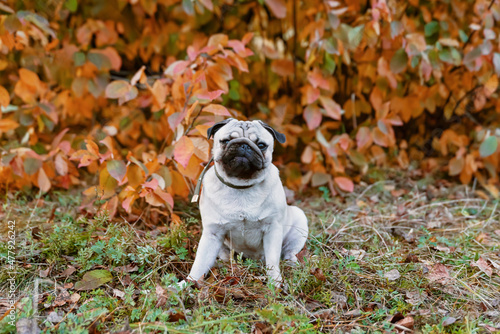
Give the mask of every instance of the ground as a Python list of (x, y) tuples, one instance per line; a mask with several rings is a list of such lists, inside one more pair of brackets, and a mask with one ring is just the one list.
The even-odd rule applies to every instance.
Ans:
[[(0, 213), (2, 219), (0, 289), (0, 334), (17, 332), (32, 333), (33, 325), (46, 333), (167, 333), (277, 333), (352, 332), (492, 333), (500, 331), (500, 215), (499, 200), (490, 198), (482, 189), (450, 183), (443, 178), (375, 169), (352, 193), (332, 197), (327, 188), (320, 188), (320, 192), (296, 193), (293, 202), (304, 210), (309, 218), (310, 233), (306, 248), (299, 254), (300, 264), (294, 267), (282, 264), (287, 290), (279, 292), (267, 284), (261, 263), (236, 257), (233, 263), (219, 264), (202, 284), (178, 292), (172, 285), (186, 276), (192, 264), (200, 234), (199, 213), (195, 205), (179, 204), (176, 212), (183, 220), (181, 224), (155, 225), (149, 219), (155, 211), (147, 210), (139, 217), (119, 216), (111, 220), (103, 213), (93, 214), (81, 209), (80, 191), (53, 192), (43, 196), (24, 193), (6, 193)], [(11, 316), (10, 303), (18, 310), (14, 321)], [(15, 250), (9, 239), (15, 233)]]

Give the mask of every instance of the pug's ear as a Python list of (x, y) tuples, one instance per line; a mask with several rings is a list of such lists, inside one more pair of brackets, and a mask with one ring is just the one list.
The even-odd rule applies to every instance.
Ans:
[(217, 131), (222, 127), (228, 123), (233, 120), (233, 118), (229, 118), (229, 119), (224, 120), (215, 124), (207, 130), (207, 139), (209, 139), (213, 136), (214, 136)]
[(259, 121), (262, 126), (273, 135), (274, 139), (278, 141), (278, 142), (282, 144), (285, 143), (286, 139), (286, 136), (283, 134), (277, 131), (273, 128), (265, 123), (261, 121)]

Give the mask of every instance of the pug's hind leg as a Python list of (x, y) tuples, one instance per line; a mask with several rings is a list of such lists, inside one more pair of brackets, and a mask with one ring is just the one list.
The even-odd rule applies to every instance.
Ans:
[(282, 255), (283, 259), (288, 261), (292, 263), (296, 263), (297, 259), (296, 255), (301, 251), (305, 244), (308, 236), (308, 231), (307, 218), (302, 210), (297, 207), (293, 206), (289, 206), (287, 210), (287, 219), (286, 224), (289, 224), (291, 227), (284, 239), (282, 249)]
[(220, 249), (219, 254), (218, 252), (218, 257), (221, 261), (225, 262), (229, 262), (230, 260), (231, 252), (229, 248), (226, 244), (223, 244)]

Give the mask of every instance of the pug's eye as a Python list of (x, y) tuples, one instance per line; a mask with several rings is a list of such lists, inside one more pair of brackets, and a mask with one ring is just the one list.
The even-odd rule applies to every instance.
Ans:
[(220, 141), (221, 144), (226, 145), (228, 143), (229, 143), (230, 140), (229, 139), (225, 139)]
[(260, 143), (256, 145), (260, 148), (259, 149), (263, 150), (267, 148), (269, 146), (264, 143)]

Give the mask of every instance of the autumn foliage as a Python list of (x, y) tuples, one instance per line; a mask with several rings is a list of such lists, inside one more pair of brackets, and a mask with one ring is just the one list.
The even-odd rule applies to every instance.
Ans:
[(500, 1), (373, 1), (197, 0), (28, 1), (12, 0), (0, 3), (0, 103), (2, 107), (0, 122), (1, 159), (0, 166), (0, 185), (8, 190), (38, 188), (42, 193), (57, 188), (71, 188), (82, 183), (84, 171), (96, 176), (94, 184), (84, 192), (90, 201), (98, 201), (113, 214), (120, 209), (131, 212), (143, 203), (164, 208), (174, 220), (174, 197), (187, 198), (201, 170), (210, 157), (210, 144), (206, 137), (207, 128), (225, 117), (265, 120), (288, 137), (284, 147), (277, 148), (276, 159), (286, 186), (294, 190), (327, 185), (333, 194), (350, 191), (371, 166), (390, 166), (427, 172), (443, 171), (465, 184), (478, 180), (483, 196), (498, 196), (500, 162), (498, 78), (500, 71)]

